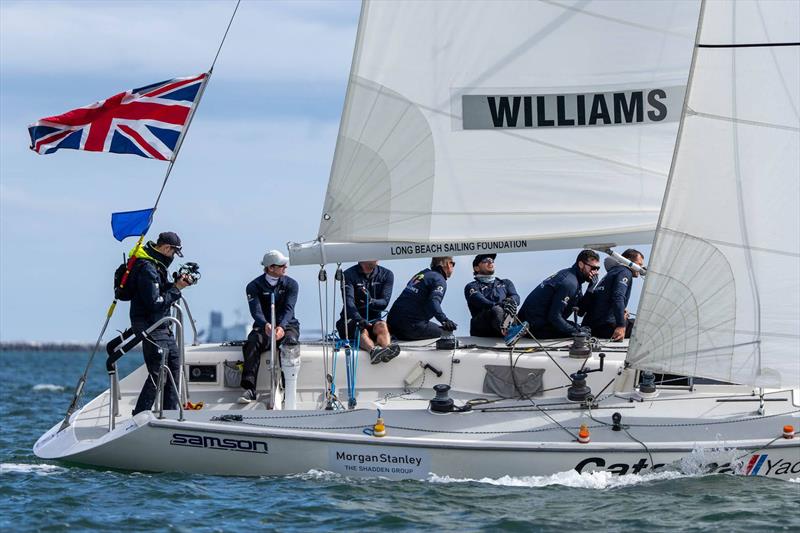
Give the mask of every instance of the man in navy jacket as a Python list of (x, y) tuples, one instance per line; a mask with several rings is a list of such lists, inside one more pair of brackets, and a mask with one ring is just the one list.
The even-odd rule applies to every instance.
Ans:
[(575, 322), (567, 320), (575, 307), (579, 307), (582, 296), (582, 283), (592, 281), (600, 268), (598, 254), (591, 250), (582, 250), (572, 266), (548, 277), (529, 294), (518, 313), (519, 318), (528, 322), (532, 334), (539, 339), (562, 338), (569, 337), (582, 331)]
[[(276, 346), (299, 344), (299, 323), (294, 314), (299, 288), (298, 283), (286, 275), (289, 261), (279, 250), (271, 250), (264, 255), (262, 262), (264, 273), (249, 283), (246, 288), (246, 293), (250, 312), (254, 320), (253, 327), (243, 348), (244, 354), (244, 362), (241, 385), (245, 391), (239, 402), (244, 403), (255, 401), (257, 397), (256, 391), (258, 370), (260, 365), (260, 356), (271, 344), (271, 335), (275, 334)], [(275, 332), (271, 327), (271, 300), (273, 293), (275, 297)]]
[[(344, 271), (345, 304), (336, 325), (340, 338), (355, 339), (356, 330), (360, 331), (359, 346), (370, 354), (371, 363), (387, 362), (398, 355), (400, 350), (396, 343), (392, 343), (388, 327), (382, 315), (387, 308), (392, 294), (394, 278), (392, 271), (379, 265), (375, 259), (360, 262)], [(347, 328), (345, 328), (345, 315), (347, 320)]]
[(506, 335), (508, 328), (520, 302), (520, 298), (511, 280), (498, 278), (494, 275), (496, 254), (479, 254), (473, 260), (474, 280), (465, 286), (464, 293), (471, 314), (470, 329), (470, 335), (481, 337), (502, 337)]
[[(130, 311), (131, 326), (137, 336), (144, 337), (144, 332), (161, 319), (170, 315), (172, 305), (181, 299), (181, 291), (191, 283), (184, 277), (169, 282), (168, 271), (175, 255), (183, 258), (181, 240), (175, 232), (162, 232), (155, 243), (151, 241), (142, 247), (134, 248), (137, 259), (132, 269), (128, 283), (133, 290)], [(145, 381), (133, 411), (134, 415), (152, 408), (156, 395), (156, 383), (158, 383), (162, 358), (162, 351), (166, 353), (166, 362), (176, 384), (180, 382), (180, 357), (177, 345), (169, 323), (164, 323), (146, 337), (143, 342), (143, 354), (149, 377)], [(173, 386), (169, 382), (165, 384), (162, 397), (164, 410), (177, 409), (179, 400)]]
[[(446, 316), (440, 306), (447, 289), (447, 279), (453, 274), (455, 263), (452, 257), (434, 257), (431, 261), (431, 267), (416, 274), (409, 282), (390, 310), (387, 322), (394, 335), (401, 340), (414, 340), (436, 338), (441, 337), (444, 332), (453, 332), (458, 326)], [(429, 321), (434, 317), (440, 322), (441, 326)]]
[[(617, 264), (609, 268), (605, 277), (592, 291), (582, 324), (590, 328), (593, 335), (600, 338), (609, 338), (613, 341), (620, 341), (629, 337), (632, 323), (628, 318), (627, 305), (630, 298), (633, 278), (639, 277), (639, 272), (621, 264)], [(627, 259), (640, 266), (644, 264), (644, 258), (642, 253), (634, 249), (628, 249), (621, 255)]]

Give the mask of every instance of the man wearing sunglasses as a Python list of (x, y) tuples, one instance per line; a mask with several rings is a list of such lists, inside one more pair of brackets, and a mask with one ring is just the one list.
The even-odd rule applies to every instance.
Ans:
[[(613, 341), (620, 341), (630, 337), (633, 321), (628, 318), (627, 305), (630, 298), (633, 278), (639, 277), (639, 272), (634, 270), (627, 266), (616, 263), (611, 266), (605, 266), (608, 270), (606, 275), (592, 291), (591, 297), (585, 306), (587, 312), (581, 324), (590, 328), (594, 336)], [(644, 265), (644, 258), (642, 253), (634, 249), (629, 249), (622, 253), (622, 256), (640, 266)], [(606, 261), (614, 261), (612, 258)]]
[[(170, 314), (171, 306), (181, 298), (181, 290), (190, 285), (189, 280), (184, 277), (177, 278), (174, 283), (169, 280), (168, 271), (175, 255), (183, 258), (181, 240), (175, 232), (162, 232), (156, 242), (149, 241), (145, 246), (136, 248), (132, 251), (137, 259), (131, 269), (128, 281), (132, 296), (130, 310), (131, 327), (138, 338), (143, 338), (143, 356), (151, 379), (146, 379), (133, 411), (134, 415), (152, 408), (156, 395), (156, 386), (158, 382), (162, 357), (162, 351), (166, 353), (166, 361), (175, 382), (179, 384), (179, 353), (175, 338), (168, 323), (164, 323), (145, 337), (144, 332), (160, 320)], [(173, 387), (167, 384), (163, 392), (163, 405), (166, 410), (178, 409), (178, 397)]]
[[(400, 340), (415, 340), (437, 338), (441, 337), (444, 332), (451, 332), (457, 329), (456, 323), (449, 319), (442, 310), (441, 303), (447, 289), (447, 280), (454, 272), (455, 262), (452, 257), (434, 257), (431, 261), (431, 266), (413, 276), (390, 310), (387, 319), (388, 325), (393, 334)], [(431, 322), (431, 318), (435, 318), (440, 322), (441, 326)]]
[[(260, 364), (261, 354), (269, 348), (273, 334), (282, 354), (299, 344), (299, 322), (295, 317), (294, 312), (300, 285), (293, 279), (285, 275), (290, 261), (279, 250), (270, 250), (263, 256), (262, 263), (264, 273), (249, 283), (246, 288), (249, 309), (254, 321), (252, 329), (243, 348), (244, 362), (241, 383), (244, 392), (238, 403), (246, 404), (257, 400), (257, 377)], [(272, 331), (271, 300), (274, 293), (275, 299), (275, 332)]]
[(473, 260), (474, 280), (465, 286), (464, 293), (471, 314), (470, 329), (470, 335), (480, 337), (506, 337), (513, 322), (520, 299), (513, 283), (507, 279), (502, 279), (495, 276), (495, 262), (496, 254), (478, 254)]
[(529, 323), (531, 332), (537, 339), (567, 338), (582, 331), (580, 326), (568, 319), (574, 308), (579, 306), (582, 295), (582, 283), (591, 282), (595, 279), (600, 268), (599, 254), (591, 250), (582, 250), (577, 257), (575, 264), (548, 277), (529, 294), (518, 313), (519, 318)]

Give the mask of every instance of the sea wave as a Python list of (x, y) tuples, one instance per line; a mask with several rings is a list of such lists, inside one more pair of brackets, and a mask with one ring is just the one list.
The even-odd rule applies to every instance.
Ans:
[(40, 391), (55, 392), (59, 392), (63, 391), (67, 388), (61, 385), (49, 384), (37, 384), (32, 387), (32, 391), (42, 392)]
[(628, 475), (620, 476), (604, 471), (581, 473), (571, 470), (546, 476), (504, 476), (497, 478), (482, 478), (478, 479), (466, 478), (458, 478), (430, 474), (426, 481), (433, 483), (480, 483), (500, 486), (536, 488), (557, 485), (575, 488), (598, 489), (605, 489), (630, 486), (657, 481), (675, 479), (694, 476), (676, 471), (666, 471), (640, 475)]
[(0, 463), (0, 474), (25, 473), (34, 473), (38, 475), (51, 475), (66, 472), (68, 469), (56, 465), (31, 463)]

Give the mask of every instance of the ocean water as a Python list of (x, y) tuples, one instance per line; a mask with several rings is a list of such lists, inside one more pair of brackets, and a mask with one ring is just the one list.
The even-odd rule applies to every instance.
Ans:
[[(3, 430), (0, 435), (0, 531), (72, 530), (187, 531), (245, 531), (376, 530), (413, 531), (427, 529), (454, 531), (625, 531), (800, 531), (800, 483), (721, 475), (687, 475), (668, 472), (643, 476), (616, 477), (601, 473), (579, 475), (573, 471), (546, 477), (505, 477), (498, 479), (466, 480), (432, 477), (424, 482), (351, 479), (322, 471), (287, 477), (241, 478), (175, 474), (129, 473), (39, 461), (30, 450), (37, 438), (63, 416), (76, 381), (86, 363), (87, 353), (1, 352), (0, 357), (0, 418)], [(86, 393), (91, 398), (107, 386), (100, 355), (91, 372)], [(140, 364), (141, 354), (129, 354), (119, 364), (123, 375)]]

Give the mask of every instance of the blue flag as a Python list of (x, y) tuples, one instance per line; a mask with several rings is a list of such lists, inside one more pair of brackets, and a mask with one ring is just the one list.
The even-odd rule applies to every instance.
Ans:
[(140, 236), (147, 232), (150, 226), (153, 208), (141, 210), (124, 212), (112, 213), (111, 224), (114, 237), (120, 242), (125, 238), (131, 236)]

